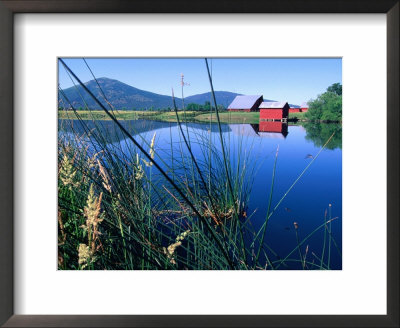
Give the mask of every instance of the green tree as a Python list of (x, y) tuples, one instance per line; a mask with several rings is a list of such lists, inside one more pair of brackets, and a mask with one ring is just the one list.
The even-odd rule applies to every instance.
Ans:
[(341, 84), (335, 83), (326, 90), (328, 91), (318, 96), (317, 99), (309, 101), (309, 109), (305, 115), (306, 118), (310, 120), (335, 121), (342, 121), (342, 95), (337, 93), (340, 92), (341, 94)]
[(190, 111), (194, 111), (199, 110), (199, 105), (195, 103), (189, 103), (186, 107), (186, 109)]
[(206, 101), (204, 105), (203, 109), (208, 111), (211, 110), (211, 106), (210, 101)]
[(336, 94), (341, 96), (342, 94), (342, 85), (339, 83), (335, 83), (333, 84), (327, 88), (327, 91), (330, 92), (336, 93)]

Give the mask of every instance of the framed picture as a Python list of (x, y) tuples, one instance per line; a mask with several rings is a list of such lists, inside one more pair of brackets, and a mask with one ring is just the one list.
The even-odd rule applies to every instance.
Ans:
[[(1, 169), (2, 213), (0, 223), (1, 274), (0, 322), (5, 326), (280, 326), (398, 326), (398, 230), (399, 36), (399, 1), (302, 2), (294, 0), (279, 2), (186, 4), (182, 2), (95, 1), (88, 3), (61, 1), (1, 1), (1, 139), (2, 146)], [(382, 100), (377, 103), (365, 99), (372, 97)]]

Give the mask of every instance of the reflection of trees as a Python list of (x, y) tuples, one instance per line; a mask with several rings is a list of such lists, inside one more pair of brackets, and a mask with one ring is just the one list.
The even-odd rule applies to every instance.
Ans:
[[(113, 121), (109, 120), (99, 120), (95, 121), (89, 120), (85, 120), (81, 121), (77, 120), (59, 120), (59, 131), (66, 132), (72, 132), (79, 136), (86, 135), (89, 130), (91, 134), (96, 133), (106, 138), (107, 143), (113, 143), (125, 139), (126, 137)], [(138, 134), (167, 127), (176, 125), (176, 123), (140, 120), (121, 120), (120, 122), (125, 129), (132, 135)]]
[[(75, 120), (61, 119), (58, 121), (59, 125), (59, 131), (74, 133), (79, 136), (86, 135), (89, 130), (91, 134), (96, 133), (106, 138), (106, 143), (111, 143), (118, 142), (126, 138), (124, 134), (116, 125), (112, 120), (99, 120), (95, 121), (89, 120), (82, 120), (84, 121)], [(126, 130), (132, 135), (142, 134), (154, 130), (172, 127), (176, 127), (178, 123), (172, 122), (167, 122), (151, 120), (121, 120), (119, 121)], [(186, 123), (190, 129), (202, 130), (206, 131), (210, 130), (210, 123)], [(221, 124), (221, 132), (230, 132), (230, 127), (226, 124)], [(218, 124), (213, 123), (211, 126), (211, 132), (219, 132)], [(185, 123), (182, 123), (184, 131), (186, 132)]]
[(306, 130), (306, 140), (309, 140), (313, 142), (316, 147), (322, 147), (331, 135), (335, 132), (335, 134), (332, 139), (326, 147), (326, 148), (331, 149), (342, 148), (342, 124), (324, 123), (305, 123), (301, 125), (303, 125)]

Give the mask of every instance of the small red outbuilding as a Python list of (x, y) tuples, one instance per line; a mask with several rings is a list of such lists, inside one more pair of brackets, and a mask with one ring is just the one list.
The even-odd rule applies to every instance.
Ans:
[(305, 103), (302, 103), (301, 107), (301, 111), (303, 112), (307, 112), (309, 108), (309, 106), (307, 102), (303, 102)]
[(260, 120), (287, 120), (287, 119), (289, 115), (289, 106), (287, 102), (262, 102), (259, 107), (260, 111)]
[(301, 112), (301, 110), (300, 106), (296, 105), (291, 105), (290, 104), (289, 113), (294, 113)]

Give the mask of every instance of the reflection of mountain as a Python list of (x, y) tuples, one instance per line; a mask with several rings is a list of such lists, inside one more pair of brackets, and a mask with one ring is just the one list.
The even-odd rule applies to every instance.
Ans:
[[(86, 131), (100, 131), (101, 135), (107, 139), (107, 143), (117, 142), (126, 138), (126, 137), (120, 130), (113, 121), (106, 120), (100, 121), (101, 120), (96, 121), (86, 120), (82, 121), (76, 120), (59, 120), (59, 131), (66, 132), (73, 132), (77, 135), (82, 135), (86, 133)], [(123, 126), (132, 136), (164, 128), (176, 127), (177, 123), (148, 120), (127, 120), (125, 121), (121, 120), (120, 122)], [(207, 131), (210, 130), (210, 124), (204, 123), (188, 123), (189, 129), (194, 129)], [(221, 128), (222, 132), (230, 132), (230, 127), (226, 124), (221, 124)], [(211, 132), (218, 132), (219, 130), (217, 124), (211, 124)], [(186, 131), (185, 124), (182, 124), (183, 130)]]
[(306, 139), (312, 141), (316, 147), (322, 147), (332, 134), (335, 133), (335, 134), (330, 142), (325, 148), (331, 149), (342, 148), (342, 124), (326, 123), (304, 123), (303, 125), (306, 130)]
[[(192, 129), (195, 129), (209, 131), (210, 129), (210, 123), (195, 123), (189, 122), (191, 123), (187, 123), (187, 126)], [(223, 133), (228, 132), (232, 131), (231, 130), (230, 126), (227, 124), (221, 124), (221, 130)], [(211, 132), (219, 132), (219, 128), (217, 123), (212, 123), (211, 126)], [(182, 123), (182, 127), (186, 127), (186, 123)]]
[[(113, 121), (106, 120), (102, 121), (96, 121), (86, 120), (82, 121), (76, 120), (59, 120), (59, 131), (66, 132), (73, 132), (78, 135), (82, 135), (86, 133), (86, 131), (100, 131), (103, 136), (107, 139), (107, 142), (114, 142), (125, 139), (126, 137)], [(160, 122), (156, 121), (136, 120), (131, 120), (127, 121), (120, 121), (123, 127), (132, 135), (144, 133), (150, 131), (168, 127), (176, 125), (176, 123)]]

